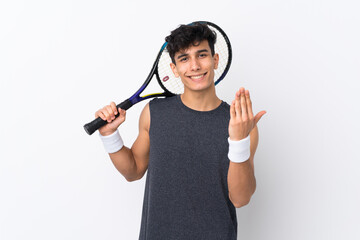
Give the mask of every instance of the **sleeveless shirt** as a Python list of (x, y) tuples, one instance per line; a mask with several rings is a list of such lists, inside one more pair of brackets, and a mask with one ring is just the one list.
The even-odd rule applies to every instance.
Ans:
[(153, 99), (150, 103), (150, 149), (144, 196), (139, 240), (237, 240), (237, 223), (236, 210), (229, 198), (227, 179), (229, 165), (228, 152), (228, 126), (230, 118), (230, 106), (223, 101), (216, 109), (209, 111), (197, 111), (187, 107), (178, 96), (162, 99)]

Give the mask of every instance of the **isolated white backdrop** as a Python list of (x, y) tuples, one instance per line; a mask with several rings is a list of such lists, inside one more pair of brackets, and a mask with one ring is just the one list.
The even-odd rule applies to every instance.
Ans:
[[(1, 113), (0, 190), (0, 239), (8, 240), (23, 239), (137, 239), (139, 234), (145, 178), (130, 184), (118, 173), (107, 156), (96, 134), (90, 137), (82, 129), (83, 124), (93, 119), (94, 111), (112, 101), (122, 101), (135, 91), (146, 77), (165, 36), (180, 24), (200, 20), (212, 21), (225, 29), (232, 43), (234, 55), (232, 67), (227, 77), (217, 88), (218, 95), (230, 103), (236, 90), (242, 86), (250, 90), (255, 111), (267, 110), (267, 114), (259, 122), (260, 141), (255, 159), (257, 189), (249, 205), (237, 210), (239, 239), (313, 240), (324, 239), (360, 239), (359, 146), (359, 54), (359, 3), (355, 1), (288, 0), (230, 1), (87, 1), (83, 0), (41, 1), (12, 0), (0, 2), (0, 109)], [(136, 139), (139, 114), (145, 103), (140, 103), (127, 112), (127, 122), (119, 129), (128, 147)]]

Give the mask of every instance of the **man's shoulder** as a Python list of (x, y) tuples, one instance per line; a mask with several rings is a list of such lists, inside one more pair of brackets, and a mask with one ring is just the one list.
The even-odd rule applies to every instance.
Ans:
[(163, 106), (174, 103), (174, 101), (176, 101), (177, 96), (171, 96), (173, 97), (159, 98), (155, 98), (151, 100), (149, 104), (150, 104), (150, 108), (152, 106), (162, 105)]
[(227, 101), (221, 100), (222, 102), (222, 106), (228, 109), (230, 109), (230, 105), (226, 102)]

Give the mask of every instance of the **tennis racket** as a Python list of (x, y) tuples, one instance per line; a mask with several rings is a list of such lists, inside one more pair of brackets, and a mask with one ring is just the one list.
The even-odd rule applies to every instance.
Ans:
[[(146, 99), (157, 97), (168, 97), (184, 93), (184, 87), (181, 79), (175, 77), (170, 67), (171, 59), (168, 53), (165, 49), (167, 45), (166, 41), (162, 46), (158, 54), (151, 70), (143, 85), (129, 98), (117, 105), (117, 107), (126, 110), (133, 106), (135, 104)], [(224, 31), (219, 27), (211, 22), (203, 21), (198, 21), (190, 24), (200, 23), (205, 24), (213, 31), (216, 33), (215, 53), (219, 53), (219, 59), (218, 68), (213, 71), (215, 71), (214, 80), (216, 86), (225, 76), (230, 68), (232, 57), (232, 51), (230, 42)], [(84, 125), (85, 131), (90, 135), (94, 133), (98, 129), (108, 123), (99, 117), (94, 120)], [(145, 89), (153, 78), (155, 74), (158, 83), (164, 92), (160, 93), (155, 93), (142, 96), (140, 95)], [(119, 117), (118, 113), (115, 117)]]

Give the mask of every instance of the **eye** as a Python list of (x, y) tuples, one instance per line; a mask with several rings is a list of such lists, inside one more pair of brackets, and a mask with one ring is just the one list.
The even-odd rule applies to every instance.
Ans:
[(198, 56), (201, 58), (206, 57), (208, 55), (206, 53), (202, 53)]
[(184, 57), (180, 59), (180, 62), (184, 62), (188, 60), (188, 58), (186, 57)]

